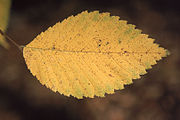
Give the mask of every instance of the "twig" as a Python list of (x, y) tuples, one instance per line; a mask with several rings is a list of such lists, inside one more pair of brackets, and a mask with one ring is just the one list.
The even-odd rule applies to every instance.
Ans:
[(11, 42), (17, 47), (18, 47), (18, 49), (22, 52), (23, 52), (23, 48), (22, 50), (23, 47), (22, 47), (13, 40), (12, 38), (11, 38), (7, 35), (0, 29), (0, 34), (4, 36), (5, 38)]

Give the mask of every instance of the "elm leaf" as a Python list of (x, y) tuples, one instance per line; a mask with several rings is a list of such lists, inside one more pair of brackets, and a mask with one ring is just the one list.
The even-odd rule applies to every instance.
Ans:
[(23, 53), (27, 66), (31, 72), (41, 83), (55, 92), (58, 92), (67, 96), (71, 95), (79, 99), (86, 97), (94, 98), (96, 96), (104, 97), (105, 93), (110, 94), (114, 93), (114, 90), (118, 90), (123, 89), (125, 85), (131, 84), (133, 79), (139, 79), (141, 75), (147, 74), (146, 70), (152, 68), (152, 66), (163, 57), (165, 57), (169, 54), (167, 50), (154, 43), (154, 39), (150, 38), (146, 34), (142, 34), (140, 30), (135, 28), (135, 25), (127, 24), (127, 21), (121, 19), (117, 16), (112, 16), (108, 13), (100, 13), (96, 11), (91, 12), (85, 11), (75, 16), (71, 16), (61, 22), (59, 22), (52, 27), (50, 27), (44, 32), (37, 36), (34, 40), (24, 47)]

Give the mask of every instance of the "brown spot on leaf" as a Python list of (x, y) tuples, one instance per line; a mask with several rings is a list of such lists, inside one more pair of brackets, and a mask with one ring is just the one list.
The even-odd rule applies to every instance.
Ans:
[(106, 42), (106, 45), (110, 44), (108, 43), (110, 42)]
[(109, 74), (110, 77), (113, 77), (112, 74)]

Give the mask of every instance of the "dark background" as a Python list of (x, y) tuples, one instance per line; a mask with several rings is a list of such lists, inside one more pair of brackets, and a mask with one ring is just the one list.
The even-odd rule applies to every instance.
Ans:
[(180, 120), (180, 69), (180, 56), (179, 52), (180, 36), (180, 9), (178, 1), (168, 0), (150, 0), (146, 1), (136, 0), (13, 0), (12, 4), (8, 30), (7, 34), (11, 36), (16, 42), (22, 45), (26, 45), (36, 37), (40, 32), (44, 31), (49, 27), (73, 14), (74, 15), (88, 9), (89, 11), (98, 10), (101, 12), (109, 12), (113, 15), (120, 16), (122, 20), (127, 20), (128, 23), (135, 24), (137, 28), (142, 29), (143, 33), (149, 34), (152, 38), (156, 39), (156, 43), (157, 43), (171, 51), (171, 55), (161, 61), (150, 70), (148, 70), (148, 74), (144, 75), (141, 79), (135, 80), (133, 84), (125, 87), (126, 89), (119, 91), (112, 95), (108, 95), (104, 98), (87, 99), (79, 100), (72, 97), (66, 97), (57, 93), (55, 93), (40, 84), (38, 80), (34, 77), (32, 75), (27, 68), (21, 53), (16, 47), (11, 44), (11, 48), (7, 50), (0, 46), (0, 120), (80, 120)]

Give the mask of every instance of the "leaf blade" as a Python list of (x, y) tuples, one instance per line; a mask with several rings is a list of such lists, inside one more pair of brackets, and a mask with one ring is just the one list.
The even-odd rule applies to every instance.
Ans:
[[(39, 35), (23, 49), (23, 54), (28, 67), (41, 83), (44, 84), (51, 89), (67, 96), (71, 95), (79, 99), (86, 97), (92, 98), (96, 96), (104, 97), (105, 93), (112, 94), (116, 90), (123, 89), (124, 85), (131, 84), (133, 79), (140, 78), (140, 75), (146, 74), (146, 69), (150, 69), (152, 65), (157, 64), (155, 62), (168, 55), (166, 50), (154, 43), (154, 39), (148, 38), (149, 35), (141, 34), (141, 30), (135, 29), (135, 25), (127, 24), (127, 22), (119, 19), (117, 16), (112, 16), (108, 13), (99, 13), (98, 11), (90, 12), (84, 11), (76, 16), (72, 16), (55, 25)], [(30, 59), (31, 55), (37, 56), (40, 56), (41, 60), (37, 61)], [(39, 68), (34, 67), (40, 61)], [(42, 65), (42, 60), (47, 64)], [(42, 69), (43, 73), (37, 72)], [(42, 78), (44, 74), (46, 77)]]

